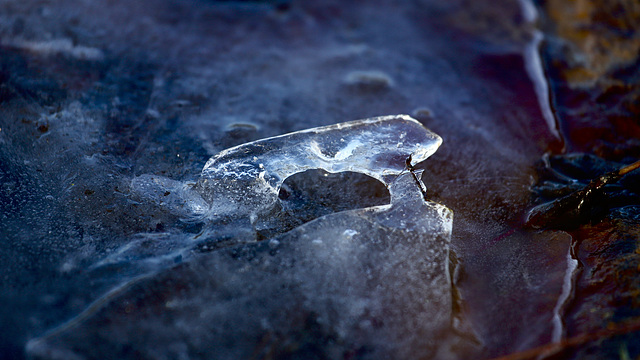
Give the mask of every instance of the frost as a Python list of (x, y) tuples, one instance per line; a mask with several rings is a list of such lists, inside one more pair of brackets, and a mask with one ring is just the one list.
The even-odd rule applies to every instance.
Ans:
[(198, 216), (207, 212), (210, 206), (196, 193), (192, 190), (193, 184), (173, 180), (163, 177), (144, 174), (132, 180), (132, 186), (136, 191), (138, 195), (154, 203), (168, 207), (172, 212), (189, 216)]
[(358, 234), (358, 232), (354, 230), (350, 229), (348, 229), (344, 231), (343, 235), (350, 238), (357, 234)]
[[(388, 116), (327, 126), (256, 141), (225, 150), (208, 161), (197, 184), (192, 185), (155, 176), (144, 175), (134, 179), (131, 185), (142, 200), (152, 202), (184, 217), (198, 217), (207, 221), (204, 238), (209, 238), (213, 248), (148, 276), (140, 278), (107, 295), (73, 320), (43, 337), (29, 341), (27, 350), (33, 358), (48, 358), (56, 354), (110, 357), (112, 350), (126, 346), (145, 359), (160, 354), (170, 354), (177, 348), (188, 348), (212, 358), (227, 359), (250, 358), (263, 354), (297, 352), (300, 358), (346, 358), (355, 352), (366, 353), (369, 358), (428, 358), (437, 353), (439, 341), (450, 328), (452, 303), (448, 265), (452, 212), (442, 205), (424, 199), (421, 170), (413, 170), (413, 165), (424, 160), (436, 151), (442, 140), (409, 116)], [(276, 230), (268, 240), (255, 241), (255, 232), (265, 224), (277, 227), (278, 193), (286, 178), (309, 169), (322, 169), (331, 173), (350, 171), (363, 173), (383, 183), (389, 189), (390, 204), (338, 212), (323, 216), (287, 231)], [(233, 232), (246, 241), (216, 248), (217, 239)], [(157, 241), (146, 236), (130, 246), (137, 249), (151, 249)], [(125, 307), (135, 301), (137, 312)], [(300, 342), (294, 347), (287, 345), (291, 341)], [(90, 344), (103, 343), (98, 350)], [(118, 256), (128, 256), (125, 248)]]

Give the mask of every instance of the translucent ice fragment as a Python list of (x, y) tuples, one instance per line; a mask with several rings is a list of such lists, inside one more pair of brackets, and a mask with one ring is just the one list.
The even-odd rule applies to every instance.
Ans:
[[(186, 236), (182, 246), (172, 246), (168, 255), (159, 250), (156, 256), (170, 258), (175, 252), (206, 244), (216, 247), (259, 239), (267, 239), (290, 230), (297, 226), (314, 218), (305, 213), (297, 212), (288, 207), (291, 203), (279, 201), (278, 195), (285, 179), (309, 170), (320, 170), (332, 173), (361, 173), (379, 181), (388, 189), (391, 197), (401, 197), (405, 194), (392, 185), (399, 175), (408, 171), (406, 162), (409, 158), (412, 166), (424, 160), (436, 151), (442, 141), (440, 137), (422, 126), (418, 121), (406, 115), (396, 115), (361, 120), (305, 130), (248, 143), (225, 150), (214, 156), (207, 162), (197, 183), (186, 183), (155, 175), (142, 175), (132, 179), (131, 188), (136, 200), (160, 206), (186, 222), (206, 224), (201, 232), (191, 240)], [(127, 258), (131, 257), (136, 248), (127, 246)], [(303, 202), (302, 206), (313, 208), (314, 204)]]
[[(33, 358), (119, 357), (123, 348), (132, 356), (147, 358), (180, 357), (183, 350), (217, 359), (243, 359), (255, 357), (302, 358), (345, 358), (364, 353), (367, 358), (413, 359), (434, 357), (449, 328), (452, 305), (448, 265), (452, 218), (450, 209), (424, 199), (419, 171), (410, 172), (405, 169), (407, 158), (418, 163), (432, 154), (441, 142), (440, 138), (409, 117), (396, 116), (364, 120), (303, 131), (250, 143), (227, 150), (212, 158), (205, 167), (196, 189), (219, 216), (241, 217), (262, 214), (276, 202), (279, 188), (288, 176), (310, 169), (320, 168), (330, 172), (352, 171), (364, 173), (379, 180), (388, 187), (391, 198), (390, 204), (328, 214), (264, 241), (243, 243), (206, 252), (126, 285), (105, 295), (73, 320), (40, 338), (29, 341), (26, 352)], [(190, 192), (176, 183), (146, 177), (135, 180), (149, 197), (165, 188)]]
[(144, 358), (171, 357), (177, 349), (188, 349), (207, 358), (226, 359), (248, 359), (257, 352), (282, 354), (292, 358), (345, 358), (354, 352), (367, 352), (367, 358), (412, 359), (434, 357), (450, 323), (452, 303), (448, 270), (448, 253), (451, 230), (451, 212), (443, 206), (425, 201), (410, 173), (404, 173), (391, 184), (393, 192), (404, 196), (392, 199), (392, 204), (326, 215), (270, 240), (249, 243), (210, 252), (111, 292), (73, 320), (45, 336), (28, 342), (27, 351), (33, 358), (52, 359), (59, 353), (66, 358), (118, 357), (118, 349), (126, 347), (130, 355)]
[(284, 180), (291, 175), (312, 169), (322, 169), (331, 173), (350, 171), (366, 174), (380, 181), (387, 186), (406, 169), (405, 160), (411, 155), (413, 165), (424, 160), (434, 153), (442, 141), (439, 136), (426, 129), (417, 121), (406, 115), (396, 115), (355, 121), (305, 130), (248, 143), (225, 150), (214, 156), (206, 163), (196, 189), (211, 206), (211, 213), (220, 216), (249, 214), (253, 221), (262, 213), (271, 209), (277, 201), (278, 192)]

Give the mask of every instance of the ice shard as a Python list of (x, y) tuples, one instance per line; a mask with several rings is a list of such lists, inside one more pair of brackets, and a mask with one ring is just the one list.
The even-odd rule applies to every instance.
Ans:
[(212, 212), (217, 216), (232, 214), (250, 214), (255, 217), (261, 212), (269, 210), (277, 200), (278, 191), (286, 177), (311, 169), (323, 169), (331, 173), (349, 171), (363, 173), (381, 181), (388, 186), (394, 178), (406, 169), (405, 159), (412, 154), (412, 166), (424, 160), (434, 153), (442, 141), (439, 136), (425, 129), (420, 123), (406, 115), (397, 115), (360, 120), (305, 130), (248, 143), (225, 150), (211, 158), (206, 164), (197, 185), (198, 192), (212, 205)]
[[(429, 358), (442, 351), (439, 341), (449, 331), (452, 303), (448, 262), (453, 213), (444, 206), (425, 199), (420, 174), (411, 167), (434, 153), (442, 141), (439, 137), (408, 116), (389, 116), (345, 123), (302, 131), (245, 144), (223, 151), (208, 161), (197, 184), (189, 189), (173, 182), (139, 177), (139, 186), (149, 198), (153, 193), (166, 194), (151, 186), (169, 186), (190, 200), (196, 192), (209, 206), (206, 217), (212, 219), (209, 226), (218, 226), (224, 218), (248, 239), (244, 242), (191, 256), (179, 265), (168, 266), (111, 292), (73, 320), (44, 336), (30, 341), (26, 350), (35, 358), (75, 357), (248, 359), (253, 358), (387, 358), (402, 359)], [(309, 169), (322, 169), (328, 172), (361, 172), (382, 182), (390, 190), (390, 204), (332, 213), (261, 241), (251, 241), (250, 234), (258, 224), (277, 214), (278, 191), (287, 177)], [(201, 216), (203, 204), (198, 200), (198, 206), (189, 206)], [(166, 204), (175, 209), (181, 202), (175, 199)]]

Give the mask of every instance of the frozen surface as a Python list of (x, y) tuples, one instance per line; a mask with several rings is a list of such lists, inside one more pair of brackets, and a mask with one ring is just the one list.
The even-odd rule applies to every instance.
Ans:
[[(208, 216), (229, 216), (237, 214), (249, 214), (254, 221), (257, 216), (272, 209), (276, 201), (281, 186), (285, 179), (297, 173), (313, 169), (322, 169), (331, 173), (348, 171), (366, 174), (388, 185), (402, 172), (406, 170), (406, 159), (412, 155), (412, 166), (432, 155), (442, 142), (440, 137), (428, 131), (417, 121), (407, 116), (400, 115), (361, 120), (312, 129), (258, 141), (228, 149), (212, 157), (206, 164), (197, 185), (197, 191), (212, 205)], [(400, 195), (391, 193), (392, 198)]]
[(431, 156), (443, 141), (439, 136), (426, 129), (417, 121), (406, 115), (396, 115), (360, 120), (305, 130), (252, 142), (224, 150), (207, 161), (200, 177), (196, 183), (178, 181), (155, 175), (141, 175), (132, 179), (131, 188), (134, 195), (144, 201), (156, 204), (179, 216), (184, 223), (205, 223), (204, 229), (194, 238), (216, 242), (213, 238), (240, 241), (252, 241), (267, 234), (272, 235), (290, 230), (291, 219), (284, 221), (282, 211), (287, 207), (278, 197), (285, 179), (304, 171), (321, 169), (329, 173), (360, 173), (379, 181), (387, 188), (392, 199), (404, 196), (395, 192), (391, 184), (398, 176), (407, 171), (407, 160), (411, 167)]
[(405, 115), (398, 115), (361, 120), (306, 130), (244, 144), (223, 151), (208, 160), (196, 185), (186, 184), (158, 176), (144, 175), (135, 178), (131, 184), (134, 191), (145, 198), (167, 206), (175, 212), (187, 217), (210, 219), (229, 217), (249, 217), (253, 224), (258, 216), (271, 210), (276, 204), (280, 189), (285, 179), (294, 174), (314, 169), (322, 169), (330, 173), (347, 172), (360, 172), (389, 185), (392, 180), (407, 169), (407, 160), (411, 155), (410, 166), (414, 165), (432, 155), (442, 142), (440, 137), (424, 128), (419, 122)]
[[(99, 299), (76, 318), (27, 345), (28, 355), (39, 358), (107, 357), (112, 358), (189, 358), (244, 359), (271, 354), (304, 358), (343, 358), (357, 354), (364, 358), (412, 359), (416, 357), (430, 357), (449, 346), (444, 339), (450, 330), (452, 303), (448, 262), (453, 213), (444, 206), (425, 200), (419, 170), (415, 175), (406, 169), (409, 156), (414, 163), (422, 161), (435, 152), (442, 140), (409, 116), (390, 116), (344, 123), (302, 131), (249, 143), (225, 150), (208, 161), (196, 188), (163, 178), (143, 176), (134, 179), (133, 188), (149, 199), (177, 196), (161, 204), (184, 214), (185, 207), (198, 216), (204, 213), (209, 226), (230, 222), (236, 227), (246, 224), (250, 229), (235, 229), (236, 233), (248, 233), (258, 217), (267, 222), (276, 215), (279, 189), (286, 178), (309, 169), (322, 169), (329, 172), (355, 171), (364, 173), (382, 182), (389, 189), (391, 204), (329, 214), (275, 237), (257, 242), (250, 235), (241, 245), (229, 246), (190, 258), (184, 263), (141, 278), (137, 278)], [(194, 196), (193, 192), (201, 193), (211, 206), (209, 210)], [(181, 291), (166, 293), (169, 284), (180, 284)], [(231, 221), (248, 216), (251, 223)], [(136, 348), (135, 352), (122, 351), (128, 347)]]
[[(67, 0), (5, 0), (0, 3), (0, 299), (0, 358), (24, 359), (26, 342), (40, 338), (52, 350), (79, 343), (70, 327), (58, 339), (46, 334), (72, 319), (93, 338), (112, 335), (112, 340), (81, 343), (83, 349), (117, 343), (123, 332), (109, 332), (105, 318), (127, 319), (133, 334), (149, 334), (135, 324), (173, 324), (175, 333), (164, 332), (157, 345), (188, 344), (207, 337), (212, 322), (194, 320), (213, 307), (205, 299), (226, 298), (222, 291), (207, 292), (191, 285), (233, 281), (214, 276), (217, 270), (205, 264), (221, 263), (231, 248), (267, 246), (274, 237), (284, 246), (304, 246), (300, 239), (283, 240), (288, 232), (308, 229), (333, 213), (398, 203), (391, 199), (392, 182), (352, 171), (307, 170), (285, 178), (272, 210), (241, 212), (213, 200), (216, 195), (197, 182), (208, 159), (228, 148), (287, 133), (388, 114), (409, 114), (446, 140), (435, 154), (415, 168), (422, 169), (428, 197), (455, 212), (450, 244), (456, 269), (452, 284), (455, 333), (444, 337), (453, 350), (433, 355), (436, 359), (459, 358), (485, 359), (545, 344), (558, 327), (553, 314), (564, 293), (569, 237), (557, 232), (514, 230), (530, 207), (537, 174), (534, 164), (557, 140), (548, 117), (548, 104), (540, 103), (549, 78), (539, 71), (534, 19), (516, 0), (320, 1), (113, 0), (106, 2)], [(316, 337), (316, 314), (298, 317), (301, 331), (273, 333), (260, 340), (292, 349), (308, 344), (320, 352), (336, 336)], [(163, 298), (190, 298), (188, 332), (173, 320)], [(369, 286), (405, 294), (411, 290), (359, 272)], [(428, 246), (416, 246), (406, 270), (424, 268), (419, 262), (433, 257)], [(323, 156), (333, 159), (356, 153), (357, 146), (346, 143), (343, 151), (319, 148)], [(285, 298), (275, 295), (254, 308), (265, 313), (280, 307)], [(352, 234), (356, 242), (375, 236), (348, 226), (341, 234)], [(405, 166), (406, 149), (389, 159), (396, 172)], [(396, 309), (415, 309), (417, 319), (427, 312), (409, 306), (411, 296)], [(251, 271), (256, 290), (268, 274)], [(390, 298), (375, 295), (370, 304), (384, 304)], [(124, 345), (120, 350), (128, 357), (138, 349)], [(146, 306), (125, 306), (138, 296)], [(346, 358), (367, 358), (365, 348)], [(139, 337), (140, 348), (148, 349), (149, 339)], [(397, 330), (385, 338), (403, 341)], [(291, 296), (302, 305), (313, 300)], [(429, 341), (416, 352), (428, 353)], [(426, 333), (434, 329), (421, 322)]]

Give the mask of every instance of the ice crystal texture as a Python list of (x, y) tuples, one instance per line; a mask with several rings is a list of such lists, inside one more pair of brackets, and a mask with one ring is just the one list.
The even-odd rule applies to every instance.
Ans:
[[(147, 357), (240, 359), (271, 355), (310, 358), (340, 358), (358, 354), (379, 358), (413, 358), (418, 354), (429, 357), (437, 351), (437, 341), (449, 328), (452, 304), (448, 262), (453, 213), (446, 207), (423, 199), (419, 170), (413, 174), (406, 169), (409, 156), (411, 165), (424, 160), (436, 151), (442, 140), (409, 116), (387, 116), (321, 127), (256, 141), (225, 150), (208, 161), (196, 185), (146, 175), (135, 179), (133, 186), (142, 196), (186, 217), (198, 217), (207, 223), (209, 241), (215, 243), (222, 222), (237, 227), (245, 226), (243, 241), (192, 256), (182, 263), (134, 280), (107, 294), (72, 321), (29, 343), (27, 348), (31, 355), (47, 358), (85, 356)], [(286, 178), (309, 169), (322, 169), (331, 173), (348, 171), (363, 173), (383, 183), (389, 190), (391, 203), (329, 214), (262, 241), (255, 241), (256, 226), (269, 222), (269, 216), (277, 216), (278, 192)]]
[(407, 116), (389, 116), (355, 121), (311, 129), (248, 143), (228, 149), (211, 158), (205, 166), (198, 184), (198, 191), (211, 204), (214, 215), (233, 214), (251, 214), (255, 216), (271, 207), (277, 199), (278, 190), (286, 178), (300, 172), (312, 169), (323, 169), (331, 173), (350, 171), (366, 174), (388, 185), (406, 168), (405, 159), (412, 154), (412, 165), (425, 159), (434, 153), (441, 143), (440, 137), (424, 128), (421, 124)]

